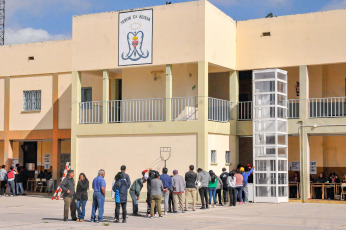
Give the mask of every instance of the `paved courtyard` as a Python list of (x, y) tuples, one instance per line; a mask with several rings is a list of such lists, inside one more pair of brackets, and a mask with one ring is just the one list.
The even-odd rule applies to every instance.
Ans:
[[(158, 218), (152, 219), (141, 217), (133, 217), (129, 215), (127, 224), (116, 224), (113, 222), (114, 214), (114, 202), (106, 202), (105, 207), (105, 219), (109, 221), (109, 225), (102, 223), (90, 223), (89, 220), (91, 212), (91, 202), (89, 201), (87, 205), (87, 222), (81, 223), (70, 221), (66, 222), (62, 221), (63, 207), (63, 201), (50, 200), (50, 198), (34, 196), (20, 196), (16, 197), (0, 197), (0, 229), (89, 229), (112, 229), (116, 228), (127, 229), (243, 229), (241, 230), (250, 229), (276, 229), (274, 230), (283, 229), (346, 229), (346, 204), (314, 204), (310, 203), (306, 204), (298, 203), (272, 204), (250, 204), (234, 207), (218, 207), (207, 210), (198, 210), (195, 212), (188, 212), (184, 214), (170, 214), (161, 219)], [(144, 213), (146, 207), (145, 204), (140, 204), (140, 211)], [(128, 207), (129, 214), (131, 212), (131, 205), (129, 202)]]

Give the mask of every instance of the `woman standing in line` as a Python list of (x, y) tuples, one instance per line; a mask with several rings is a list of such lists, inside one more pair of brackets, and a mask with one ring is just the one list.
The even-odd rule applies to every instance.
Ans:
[[(239, 199), (239, 204), (242, 204), (242, 198), (243, 182), (243, 177), (241, 173), (239, 172), (242, 171), (244, 171), (244, 169), (242, 166), (239, 171), (239, 169), (238, 168), (235, 175), (236, 181), (236, 188), (235, 193), (236, 191), (236, 196), (234, 196)], [(237, 202), (237, 199), (236, 200), (235, 202)]]
[(126, 219), (127, 211), (126, 209), (127, 201), (128, 188), (127, 181), (123, 178), (123, 174), (124, 173), (120, 172), (116, 175), (115, 179), (116, 181), (112, 189), (115, 193), (115, 200), (116, 204), (115, 215), (115, 222), (118, 223), (119, 221), (120, 210), (120, 206), (121, 206), (123, 219), (122, 223), (126, 223)]
[(236, 179), (234, 170), (230, 172), (228, 177), (227, 178), (227, 184), (229, 192), (230, 200), (230, 206), (236, 206), (237, 199), (236, 192)]
[(209, 205), (211, 205), (211, 203), (212, 197), (214, 202), (213, 207), (217, 206), (216, 205), (216, 190), (217, 186), (218, 178), (212, 170), (210, 170), (209, 173), (211, 179), (210, 180), (208, 188), (209, 194)]
[(88, 196), (87, 192), (89, 188), (89, 182), (84, 173), (81, 173), (79, 176), (78, 185), (77, 183), (76, 197), (77, 203), (76, 203), (78, 214), (77, 222), (82, 222), (84, 221), (85, 213), (85, 209), (88, 198)]

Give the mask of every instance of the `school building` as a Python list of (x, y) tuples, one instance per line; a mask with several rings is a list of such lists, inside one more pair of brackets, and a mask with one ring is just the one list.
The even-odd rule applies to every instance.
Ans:
[[(84, 172), (91, 180), (101, 168), (106, 170), (107, 191), (110, 192), (112, 182), (121, 165), (126, 165), (132, 180), (140, 177), (143, 170), (148, 168), (159, 169), (163, 167), (165, 160), (170, 172), (176, 169), (183, 175), (191, 164), (220, 174), (223, 167), (234, 169), (238, 163), (246, 164), (253, 163), (253, 111), (252, 70), (279, 69), (287, 71), (287, 82), (288, 162), (299, 162), (302, 181), (302, 200), (309, 199), (310, 161), (317, 167), (312, 172), (315, 178), (320, 171), (326, 174), (334, 170), (341, 177), (346, 170), (346, 9), (243, 21), (235, 21), (207, 1), (201, 0), (125, 11), (100, 13), (73, 17), (72, 40), (2, 46), (0, 52), (0, 161), (10, 165), (14, 161), (22, 165), (33, 164), (34, 169), (51, 169), (54, 180), (60, 177), (61, 169), (70, 161), (77, 174)], [(292, 174), (288, 165), (285, 173)]]

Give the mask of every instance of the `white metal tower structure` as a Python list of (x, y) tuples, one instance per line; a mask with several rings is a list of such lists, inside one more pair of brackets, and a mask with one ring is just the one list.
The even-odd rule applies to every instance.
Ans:
[(254, 177), (254, 202), (271, 202), (275, 203), (284, 202), (288, 202), (288, 138), (287, 131), (288, 127), (287, 122), (287, 72), (279, 69), (253, 70), (253, 94), (254, 98), (253, 111), (253, 149), (255, 170)]
[(4, 45), (5, 35), (5, 0), (0, 0), (0, 46)]

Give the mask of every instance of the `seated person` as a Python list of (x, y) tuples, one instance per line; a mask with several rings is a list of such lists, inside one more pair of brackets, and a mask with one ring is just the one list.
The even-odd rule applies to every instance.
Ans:
[[(316, 187), (318, 188), (313, 188), (315, 189), (316, 199), (322, 199), (322, 187)], [(319, 176), (316, 182), (319, 183), (325, 183), (326, 181), (326, 180), (323, 173), (322, 171), (319, 175)]]
[[(331, 172), (329, 176), (329, 178), (328, 182), (331, 183), (340, 183), (340, 179), (338, 177), (335, 172)], [(334, 199), (334, 186), (333, 186), (329, 188), (327, 188), (327, 199)]]
[[(297, 198), (297, 193), (298, 191), (296, 186), (290, 186), (290, 198)], [(298, 172), (294, 172), (294, 175), (291, 179), (290, 177), (290, 182), (300, 182), (300, 177)]]

